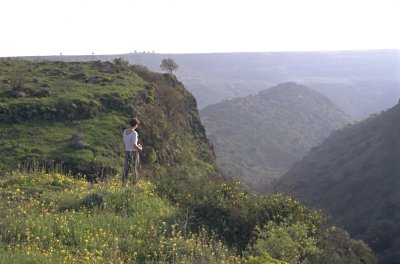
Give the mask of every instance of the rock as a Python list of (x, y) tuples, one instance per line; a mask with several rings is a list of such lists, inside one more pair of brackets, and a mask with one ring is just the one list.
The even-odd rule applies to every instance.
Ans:
[(64, 76), (65, 74), (65, 72), (59, 69), (55, 68), (45, 68), (47, 69), (43, 69), (42, 72), (48, 76)]
[(95, 76), (91, 78), (90, 77), (89, 81), (94, 84), (105, 84), (111, 81), (109, 78), (100, 76)]
[(118, 71), (118, 67), (113, 63), (106, 61), (107, 62), (95, 61), (93, 62), (92, 63), (93, 67), (98, 69), (101, 73), (116, 73)]
[(12, 96), (17, 98), (21, 97), (25, 97), (26, 95), (26, 93), (22, 91), (18, 91), (14, 90), (12, 93)]
[(19, 143), (15, 144), (12, 146), (12, 149), (19, 149), (21, 147)]
[(77, 133), (76, 133), (72, 135), (71, 140), (71, 145), (76, 149), (85, 149), (90, 147), (90, 144), (86, 143), (81, 135)]
[(81, 80), (86, 81), (87, 77), (85, 73), (77, 73), (73, 75), (72, 78), (76, 80)]
[(46, 88), (44, 88), (40, 89), (41, 90), (35, 92), (33, 95), (37, 97), (47, 97), (51, 96), (51, 94), (50, 90)]

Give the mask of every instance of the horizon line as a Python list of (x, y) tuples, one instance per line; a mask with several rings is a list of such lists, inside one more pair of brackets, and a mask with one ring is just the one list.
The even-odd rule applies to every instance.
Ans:
[(237, 54), (241, 53), (246, 54), (254, 53), (252, 54), (261, 53), (326, 53), (349, 52), (358, 52), (389, 51), (400, 51), (400, 48), (372, 48), (370, 49), (342, 49), (332, 50), (328, 49), (324, 50), (293, 50), (271, 51), (238, 51), (216, 52), (185, 52), (181, 53), (171, 52), (161, 52), (147, 51), (118, 53), (84, 54), (61, 54), (35, 55), (22, 55), (4, 56), (0, 56), (1, 59), (8, 58), (22, 58), (27, 57), (31, 58), (36, 57), (72, 57), (85, 56), (89, 57), (104, 56), (132, 55), (135, 54), (158, 55), (194, 55), (217, 54)]

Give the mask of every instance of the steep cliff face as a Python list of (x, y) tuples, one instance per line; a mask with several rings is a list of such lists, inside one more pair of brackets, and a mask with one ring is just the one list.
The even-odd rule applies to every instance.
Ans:
[(1, 155), (0, 159), (1, 169), (10, 170), (21, 164), (33, 164), (37, 162), (43, 165), (63, 164), (67, 169), (77, 173), (89, 174), (93, 177), (111, 172), (119, 172), (123, 157), (121, 138), (122, 131), (127, 125), (129, 118), (135, 116), (141, 119), (142, 123), (138, 130), (140, 140), (144, 146), (142, 157), (142, 165), (171, 165), (188, 161), (206, 163), (210, 167), (214, 167), (214, 156), (211, 145), (205, 134), (205, 130), (200, 121), (196, 100), (174, 76), (154, 73), (138, 66), (131, 66), (126, 62), (118, 59), (111, 62), (36, 62), (0, 60), (0, 135)]
[(371, 245), (380, 256), (381, 263), (395, 263), (399, 260), (400, 218), (400, 128), (400, 105), (397, 105), (387, 111), (337, 132), (324, 141), (322, 145), (313, 149), (304, 159), (293, 167), (280, 181), (278, 186), (280, 190), (290, 190), (299, 198), (313, 205), (326, 209), (341, 221), (348, 230), (356, 237), (362, 239)]

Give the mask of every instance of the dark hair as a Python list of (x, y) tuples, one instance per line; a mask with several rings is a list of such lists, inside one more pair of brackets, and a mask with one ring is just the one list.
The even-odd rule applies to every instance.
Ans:
[(140, 124), (140, 123), (139, 119), (135, 118), (132, 118), (129, 123), (131, 123), (129, 124), (133, 127), (139, 124)]

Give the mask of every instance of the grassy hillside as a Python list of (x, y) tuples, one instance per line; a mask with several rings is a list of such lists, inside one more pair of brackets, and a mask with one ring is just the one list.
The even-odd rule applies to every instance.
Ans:
[(186, 159), (201, 163), (205, 159), (212, 168), (213, 154), (199, 119), (195, 100), (174, 76), (152, 73), (141, 67), (129, 66), (126, 61), (116, 59), (114, 62), (47, 62), (43, 63), (7, 60), (0, 60), (0, 153), (0, 169), (7, 170), (21, 164), (37, 161), (48, 166), (62, 163), (66, 170), (71, 170), (93, 176), (102, 176), (108, 172), (114, 172), (121, 167), (123, 156), (121, 138), (122, 132), (131, 116), (137, 116), (143, 120), (142, 126), (138, 129), (141, 141), (146, 148), (142, 156), (143, 164), (167, 164), (173, 161)]
[(184, 228), (180, 222), (179, 208), (155, 194), (155, 186), (146, 181), (140, 181), (134, 189), (121, 188), (117, 179), (109, 180), (100, 184), (91, 185), (86, 181), (75, 180), (57, 173), (40, 173), (36, 174), (16, 174), (0, 182), (2, 214), (0, 241), (0, 258), (2, 263), (196, 263), (241, 263), (240, 257), (204, 229), (196, 234)]
[(329, 135), (331, 131), (340, 128), (352, 120), (342, 111), (331, 103), (326, 97), (306, 87), (293, 83), (285, 83), (261, 92), (257, 95), (232, 100), (209, 106), (201, 111), (202, 118), (207, 130), (207, 134), (214, 144), (218, 164), (225, 175), (237, 177), (242, 180), (252, 189), (264, 192), (270, 184), (270, 180), (283, 175), (297, 161), (313, 147), (321, 143), (323, 139)]
[(356, 237), (362, 239), (371, 245), (379, 255), (381, 263), (397, 263), (399, 259), (400, 197), (400, 155), (400, 127), (398, 121), (400, 117), (400, 104), (382, 113), (339, 131), (325, 140), (323, 144), (315, 148), (300, 162), (293, 167), (281, 180), (279, 186), (280, 190), (290, 189), (298, 197), (312, 205), (326, 209), (336, 217)]
[[(47, 158), (72, 163), (87, 163), (92, 162), (94, 166), (102, 166), (113, 167), (120, 164), (120, 139), (116, 137), (119, 131), (123, 128), (125, 119), (134, 113), (134, 105), (125, 104), (124, 101), (134, 100), (138, 101), (139, 93), (144, 91), (146, 83), (133, 72), (120, 71), (114, 63), (65, 63), (61, 62), (43, 63), (8, 61), (0, 60), (1, 74), (0, 115), (1, 125), (1, 167), (11, 167), (26, 160)], [(74, 134), (78, 134), (91, 146), (74, 148), (70, 141)], [(115, 107), (125, 108), (125, 116), (115, 111)]]

